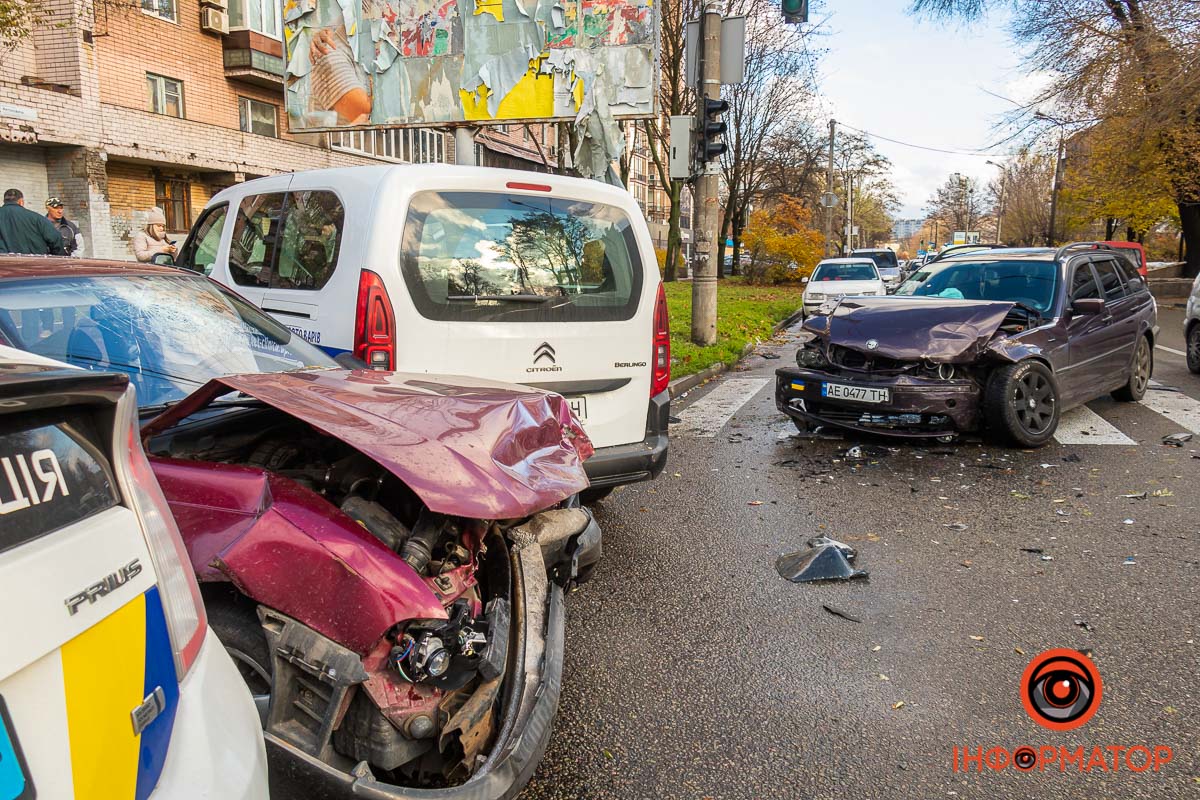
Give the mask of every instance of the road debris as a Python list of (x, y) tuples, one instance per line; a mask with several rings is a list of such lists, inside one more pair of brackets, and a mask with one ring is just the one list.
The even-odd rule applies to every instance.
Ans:
[(1122, 521), (1122, 524), (1128, 525), (1132, 525), (1135, 524), (1135, 520), (1131, 518), (1127, 518)]
[(777, 353), (769, 352), (763, 352), (758, 354), (763, 358), (769, 360), (776, 360), (782, 357)]
[(968, 637), (974, 641), (984, 641), (985, 637), (983, 636), (972, 635)]
[(1172, 490), (1163, 488), (1152, 491), (1150, 496), (1155, 497), (1173, 497), (1174, 495)]
[(955, 523), (944, 524), (943, 527), (953, 530), (959, 531), (963, 531), (967, 530), (969, 526), (961, 522), (953, 522)]
[(861, 624), (863, 619), (856, 617), (845, 611), (833, 606), (827, 604), (823, 604), (823, 609), (832, 614), (852, 622)]
[(878, 652), (882, 649), (880, 645), (877, 645), (872, 648), (872, 652)]
[(757, 500), (753, 500), (755, 501), (749, 501), (748, 504), (750, 506), (760, 506), (764, 504), (763, 501)]
[(778, 558), (775, 564), (777, 572), (786, 579), (796, 583), (834, 581), (844, 581), (867, 578), (868, 574), (865, 570), (857, 569), (850, 564), (856, 557), (856, 551), (844, 543), (828, 540), (832, 543), (812, 546), (811, 542), (820, 540), (825, 537), (818, 537), (810, 541), (809, 549), (783, 555)]
[(1163, 437), (1162, 444), (1166, 446), (1181, 447), (1186, 443), (1193, 439), (1193, 434), (1189, 432), (1178, 432)]
[(898, 710), (904, 707), (905, 705), (904, 701), (898, 701), (892, 705), (892, 710)]
[(1143, 500), (1148, 498), (1149, 494), (1147, 491), (1143, 491), (1143, 492), (1135, 494), (1126, 494), (1122, 495), (1123, 498), (1130, 499), (1138, 499)]
[(1043, 548), (1025, 547), (1020, 548), (1021, 552), (1040, 555), (1044, 553)]
[(1083, 618), (1076, 618), (1072, 621), (1075, 626), (1083, 628), (1085, 631), (1092, 632), (1093, 630), (1092, 626)]
[(810, 538), (805, 544), (811, 548), (818, 548), (828, 546), (834, 547), (841, 551), (847, 561), (852, 562), (856, 559), (857, 553), (853, 547), (845, 543), (823, 536)]
[(1025, 655), (1025, 652), (1022, 648), (1018, 647), (1014, 647), (1014, 650), (1016, 654), (1021, 655)]
[(1134, 556), (1127, 556), (1123, 562), (1123, 566), (1136, 565), (1137, 563)]
[(880, 458), (890, 456), (893, 451), (883, 447), (867, 445), (856, 445), (846, 450), (842, 455), (845, 459), (864, 460), (872, 458)]
[(1079, 463), (1083, 460), (1078, 454), (1072, 453), (1063, 457), (1062, 460), (1067, 463)]

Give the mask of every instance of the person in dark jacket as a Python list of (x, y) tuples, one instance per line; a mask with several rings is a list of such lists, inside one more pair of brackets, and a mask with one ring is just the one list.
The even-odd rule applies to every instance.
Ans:
[(46, 202), (47, 213), (46, 217), (58, 230), (63, 241), (63, 245), (67, 255), (77, 255), (82, 248), (83, 238), (78, 225), (65, 217), (64, 203), (57, 197), (51, 197)]
[(66, 255), (62, 237), (53, 223), (44, 216), (24, 207), (24, 197), (21, 191), (11, 187), (3, 193), (3, 204), (0, 208), (0, 252), (39, 255)]

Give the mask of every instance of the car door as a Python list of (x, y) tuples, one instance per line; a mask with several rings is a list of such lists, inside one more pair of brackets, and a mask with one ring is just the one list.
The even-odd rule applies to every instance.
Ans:
[(1068, 292), (1064, 314), (1070, 316), (1065, 325), (1068, 339), (1069, 363), (1058, 375), (1062, 389), (1070, 404), (1086, 401), (1097, 394), (1092, 388), (1103, 381), (1104, 359), (1108, 346), (1110, 313), (1107, 308), (1098, 314), (1083, 314), (1072, 311), (1072, 303), (1077, 300), (1104, 299), (1089, 259), (1079, 257), (1069, 269)]
[(264, 191), (243, 197), (237, 206), (225, 263), (227, 274), (219, 274), (216, 268), (212, 277), (228, 285), (252, 303), (261, 306), (271, 282), (276, 265), (277, 243), (280, 237), (288, 182), (280, 181), (276, 192), (271, 186), (264, 186)]
[(1093, 256), (1093, 264), (1110, 316), (1105, 336), (1106, 350), (1104, 361), (1104, 388), (1109, 389), (1126, 382), (1138, 331), (1140, 297), (1126, 283), (1117, 255)]
[(207, 276), (211, 275), (218, 259), (228, 217), (229, 203), (222, 203), (206, 209), (193, 227), (176, 260), (176, 266), (201, 273)]
[(297, 190), (288, 193), (277, 243), (275, 265), (270, 277), (270, 284), (260, 305), (264, 310), (304, 338), (321, 347), (323, 332), (328, 345), (329, 337), (323, 326), (340, 322), (343, 329), (348, 329), (354, 322), (355, 308), (352, 302), (338, 303), (334, 297), (322, 299), (323, 291), (335, 272), (343, 249), (345, 211), (342, 201), (334, 191), (324, 188)]

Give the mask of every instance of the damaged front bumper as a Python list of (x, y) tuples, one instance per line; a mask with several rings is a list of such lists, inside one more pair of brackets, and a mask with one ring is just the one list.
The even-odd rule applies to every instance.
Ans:
[[(813, 426), (831, 426), (853, 431), (901, 437), (941, 437), (976, 430), (979, 426), (980, 386), (968, 377), (947, 380), (907, 375), (892, 376), (837, 374), (802, 368), (781, 368), (776, 371), (776, 406), (785, 415)], [(887, 391), (888, 400), (880, 404), (826, 396), (823, 386), (828, 383)]]
[[(381, 800), (507, 800), (516, 796), (531, 778), (548, 744), (561, 690), (565, 633), (564, 592), (571, 580), (586, 580), (601, 554), (601, 531), (586, 508), (543, 512), (512, 531), (510, 552), (513, 580), (509, 662), (493, 744), (470, 778), (460, 785), (441, 788), (413, 788), (387, 783), (376, 777), (366, 762), (354, 764), (332, 752), (331, 735), (349, 701), (349, 692), (366, 676), (357, 655), (290, 619), (281, 636), (269, 636), (278, 669), (284, 657), (291, 668), (299, 667), (299, 692), (280, 691), (278, 680), (265, 736), (273, 797), (302, 797), (312, 800), (362, 798)], [(276, 707), (282, 699), (303, 713), (291, 714)]]

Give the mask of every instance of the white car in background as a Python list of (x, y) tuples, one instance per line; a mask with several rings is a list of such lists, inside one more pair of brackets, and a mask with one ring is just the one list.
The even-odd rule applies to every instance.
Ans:
[(805, 317), (810, 316), (828, 301), (835, 301), (848, 296), (885, 296), (888, 292), (885, 284), (873, 259), (863, 257), (826, 259), (817, 265), (811, 277), (802, 279), (806, 286), (803, 297), (803, 312)]
[(138, 438), (135, 393), (124, 376), (81, 370), (0, 345), (0, 458), (5, 474), (0, 493), (0, 798), (210, 799), (267, 800), (266, 755), (258, 713), (235, 664), (210, 629), (187, 552)]

